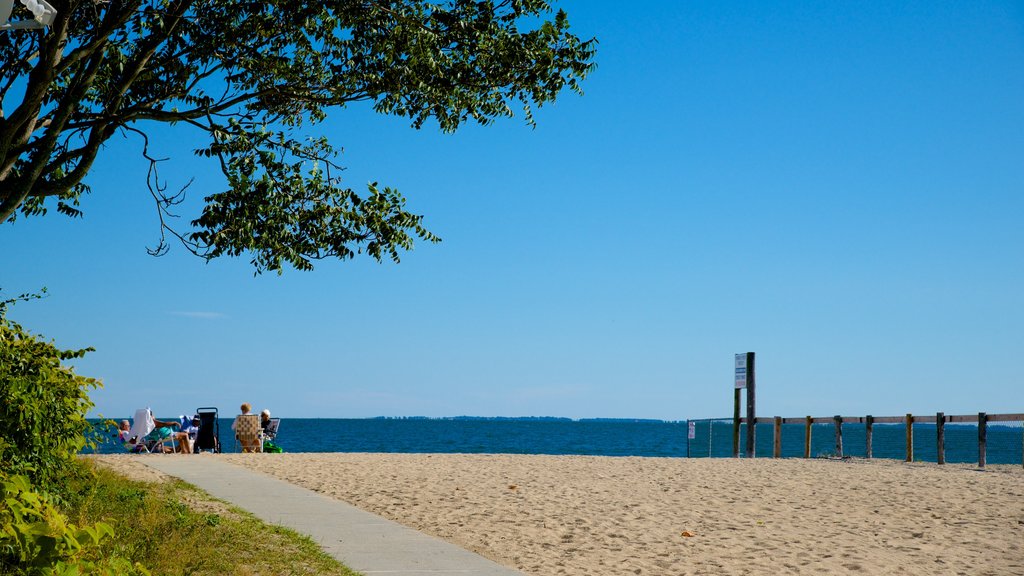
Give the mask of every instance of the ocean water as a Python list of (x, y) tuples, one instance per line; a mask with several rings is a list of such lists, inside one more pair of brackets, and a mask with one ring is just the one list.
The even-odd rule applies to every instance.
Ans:
[[(676, 457), (729, 457), (732, 453), (732, 421), (727, 419), (694, 421), (695, 439), (688, 440), (688, 422), (534, 419), (327, 419), (283, 418), (276, 443), (288, 452), (476, 453)], [(991, 464), (1021, 464), (1024, 429), (1019, 422), (1008, 426), (989, 423), (987, 438), (987, 462)], [(973, 425), (947, 424), (945, 428), (946, 462), (978, 462), (977, 427)], [(875, 424), (873, 435), (874, 458), (905, 459), (905, 426)], [(936, 437), (934, 424), (915, 424), (914, 456), (917, 461), (936, 461)], [(831, 424), (817, 424), (813, 427), (811, 456), (816, 457), (836, 456), (834, 429)], [(782, 426), (782, 457), (801, 457), (803, 453), (804, 429), (802, 423)], [(862, 457), (865, 452), (864, 425), (844, 424), (843, 429), (843, 451), (846, 456)], [(772, 425), (758, 425), (756, 456), (771, 457), (773, 436)], [(237, 451), (230, 427), (232, 418), (219, 420), (220, 441), (224, 451)], [(104, 441), (96, 451), (103, 453), (123, 452), (123, 448), (111, 439), (109, 432), (99, 431), (98, 438)], [(741, 431), (741, 443), (745, 437), (744, 427)]]

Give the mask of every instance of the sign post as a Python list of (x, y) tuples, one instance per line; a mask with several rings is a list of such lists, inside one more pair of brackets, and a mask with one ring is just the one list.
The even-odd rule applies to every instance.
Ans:
[[(732, 391), (732, 458), (739, 458), (739, 392), (746, 384), (746, 355), (742, 355), (736, 354), (736, 383), (735, 387)], [(742, 356), (743, 368), (743, 378), (740, 382), (739, 375), (739, 370), (740, 356)]]
[(756, 428), (755, 403), (755, 353), (748, 352), (735, 355), (733, 449), (733, 457), (739, 457), (740, 405), (740, 389), (746, 389), (747, 408), (746, 413), (747, 426), (745, 455), (749, 458), (755, 457), (755, 432)]

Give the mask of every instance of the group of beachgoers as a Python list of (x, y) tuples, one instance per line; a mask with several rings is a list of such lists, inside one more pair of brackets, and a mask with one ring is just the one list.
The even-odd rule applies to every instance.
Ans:
[[(150, 425), (140, 422), (133, 428), (129, 420), (122, 420), (119, 424), (118, 439), (130, 452), (145, 452), (158, 451), (168, 453), (174, 452), (183, 453), (192, 453), (194, 442), (198, 434), (201, 422), (199, 414), (195, 414), (190, 418), (182, 414), (177, 421), (171, 420), (161, 420), (152, 416), (152, 412), (147, 409), (136, 413), (136, 421), (144, 417), (151, 421)], [(163, 443), (167, 440), (171, 440), (173, 448)]]
[(260, 441), (265, 445), (276, 437), (276, 428), (272, 426), (271, 413), (269, 409), (262, 410), (260, 417), (260, 427), (262, 434), (258, 436), (250, 434), (239, 434), (240, 422), (247, 416), (251, 415), (252, 407), (250, 403), (244, 402), (240, 407), (241, 414), (237, 415), (231, 426), (236, 438), (239, 442), (243, 452), (250, 452), (261, 451)]
[[(161, 420), (154, 417), (151, 410), (147, 409), (136, 411), (134, 426), (128, 419), (121, 420), (118, 427), (118, 438), (128, 451), (133, 452), (192, 453), (197, 452), (195, 443), (203, 423), (199, 413), (189, 417), (183, 414), (176, 420)], [(273, 440), (276, 434), (276, 426), (272, 425), (270, 409), (261, 410), (260, 419), (261, 435), (238, 434), (238, 428), (243, 416), (250, 416), (252, 409), (251, 403), (246, 402), (241, 405), (241, 413), (230, 426), (244, 453), (257, 451), (261, 441)], [(217, 445), (219, 441), (214, 434), (213, 439), (215, 451), (220, 451)], [(169, 440), (171, 445), (166, 445)]]

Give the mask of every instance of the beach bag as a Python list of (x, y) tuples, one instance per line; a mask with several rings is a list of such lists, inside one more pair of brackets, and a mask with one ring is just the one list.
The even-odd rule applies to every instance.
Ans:
[(263, 453), (282, 453), (284, 452), (282, 448), (276, 445), (269, 440), (265, 440), (263, 444)]

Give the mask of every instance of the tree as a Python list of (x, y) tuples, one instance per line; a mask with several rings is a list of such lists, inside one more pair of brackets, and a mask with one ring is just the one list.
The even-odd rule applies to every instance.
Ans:
[[(309, 128), (348, 103), (370, 101), (377, 112), (408, 118), (417, 130), (432, 118), (443, 131), (453, 131), (466, 121), (489, 124), (521, 105), (530, 124), (531, 110), (553, 100), (566, 88), (580, 93), (579, 83), (592, 69), (596, 40), (583, 41), (570, 32), (566, 14), (541, 0), (427, 2), (423, 0), (260, 0), (50, 0), (58, 15), (48, 30), (0, 32), (0, 102), (16, 102), (9, 114), (0, 109), (0, 222), (44, 214), (54, 201), (60, 214), (81, 216), (80, 200), (90, 189), (86, 175), (107, 140), (118, 133), (137, 137), (150, 170), (146, 184), (160, 215), (160, 241), (151, 253), (165, 253), (169, 235), (203, 258), (249, 254), (257, 272), (282, 269), (283, 263), (307, 271), (315, 260), (330, 257), (349, 259), (360, 253), (399, 260), (399, 250), (412, 248), (414, 238), (436, 241), (396, 190), (371, 184), (363, 194), (342, 186), (334, 147), (326, 138), (307, 135)], [(183, 125), (202, 133), (207, 144), (194, 152), (219, 164), (227, 187), (209, 194), (190, 230), (178, 230), (169, 223), (188, 186), (172, 194), (160, 178), (150, 140), (158, 123)]]

